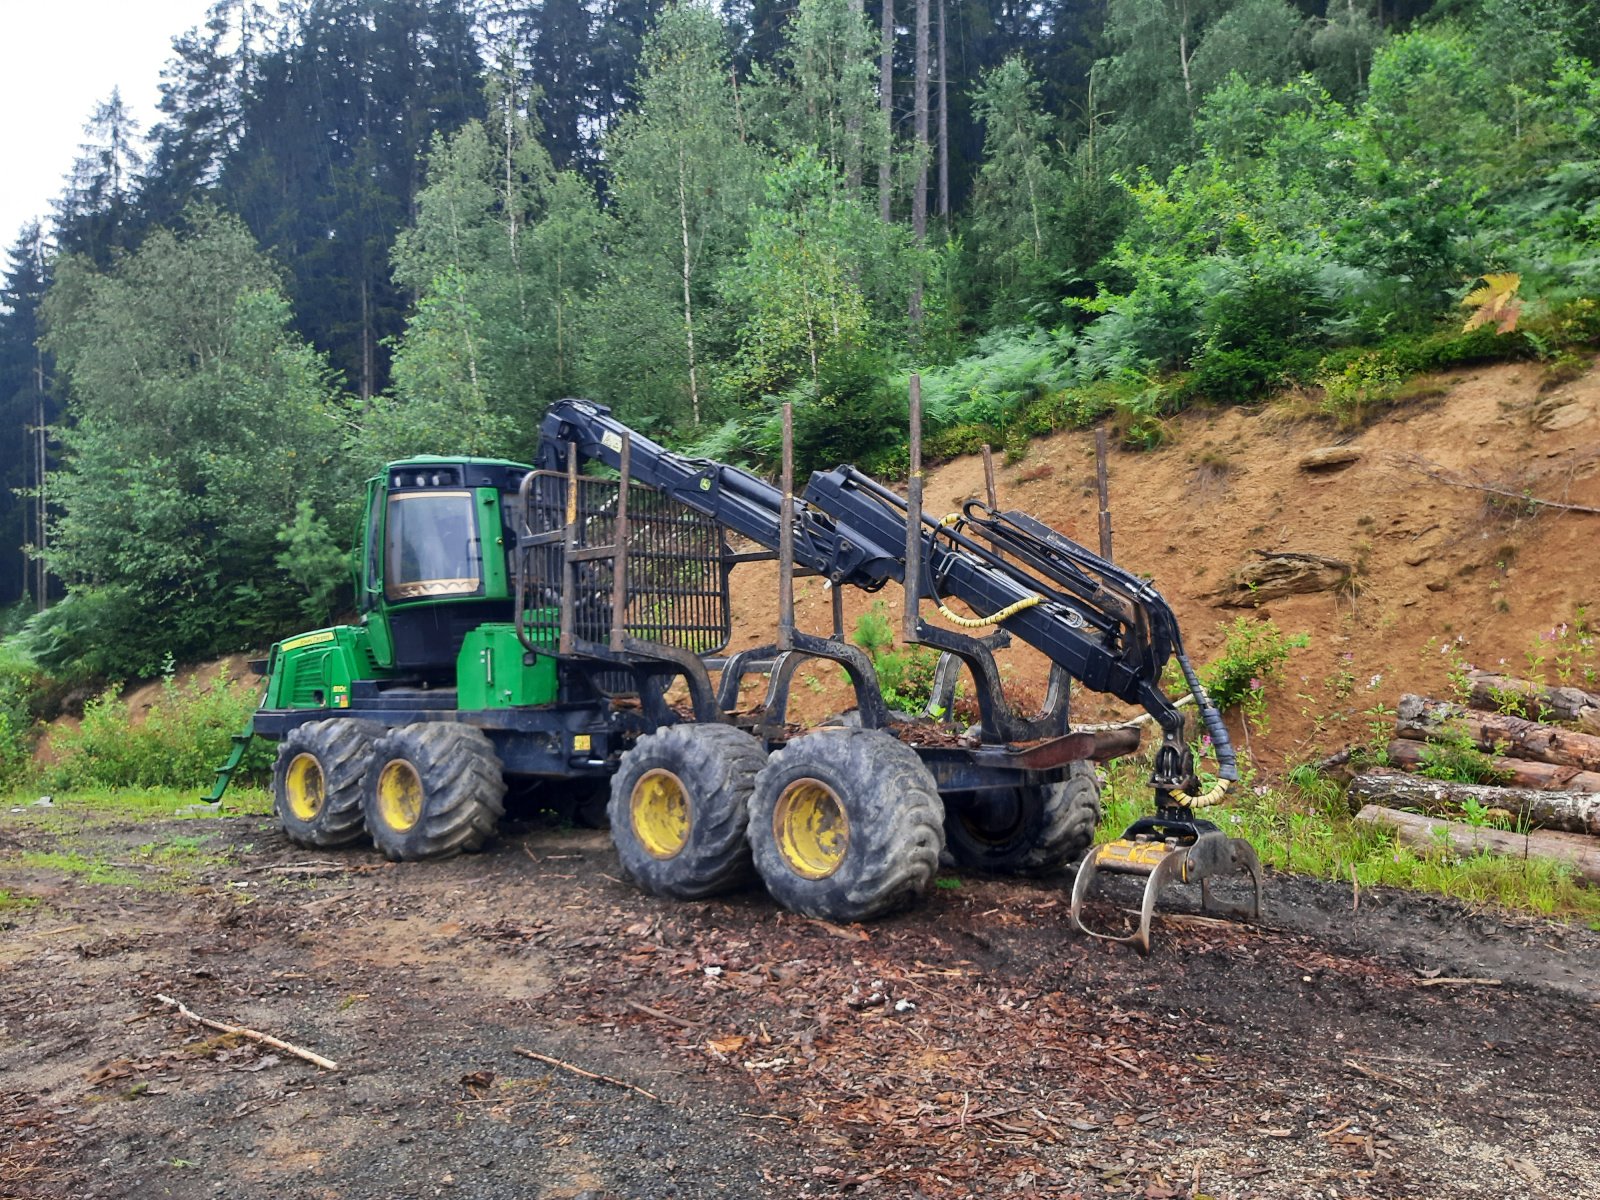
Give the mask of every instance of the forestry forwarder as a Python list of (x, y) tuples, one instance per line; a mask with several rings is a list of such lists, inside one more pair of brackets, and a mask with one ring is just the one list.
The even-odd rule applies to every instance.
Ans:
[[(781, 488), (733, 466), (682, 457), (627, 429), (598, 404), (560, 400), (544, 416), (537, 467), (471, 458), (424, 457), (391, 464), (369, 483), (356, 578), (360, 623), (303, 633), (274, 645), (254, 733), (280, 742), (272, 784), (276, 811), (290, 840), (313, 848), (345, 845), (367, 835), (389, 859), (428, 859), (479, 848), (495, 832), (508, 796), (555, 783), (572, 800), (610, 795), (606, 813), (624, 870), (648, 892), (681, 898), (701, 898), (760, 878), (780, 904), (835, 922), (869, 919), (915, 899), (929, 887), (943, 854), (979, 870), (1041, 874), (1078, 862), (1090, 848), (1101, 808), (1092, 763), (1136, 748), (1136, 728), (1072, 731), (1067, 715), (1070, 680), (1145, 707), (1163, 731), (1152, 774), (1157, 809), (1081, 866), (1071, 900), (1074, 923), (1095, 869), (1149, 876), (1138, 927), (1124, 938), (1147, 952), (1155, 897), (1170, 882), (1200, 882), (1225, 871), (1248, 871), (1257, 915), (1262, 881), (1254, 851), (1191, 811), (1220, 797), (1237, 774), (1228, 735), (1183, 652), (1174, 615), (1153, 587), (1022, 513), (974, 501), (939, 522), (921, 512), (920, 412), (913, 389), (911, 482), (905, 499), (847, 465), (813, 476), (803, 498), (793, 495), (788, 412)], [(839, 586), (876, 590), (892, 580), (906, 585), (905, 639), (941, 651), (933, 701), (923, 719), (908, 721), (887, 709), (870, 658), (845, 640)], [(715, 659), (731, 639), (728, 576), (738, 565), (777, 559), (779, 619), (774, 643)], [(854, 689), (857, 710), (845, 720), (800, 733), (786, 719), (795, 670), (813, 658), (839, 663)], [(1052, 661), (1045, 707), (1029, 718), (1006, 701), (993, 651), (1017, 637)], [(1180, 710), (1159, 688), (1163, 666), (1175, 653), (1217, 751), (1222, 778), (1202, 797)], [(834, 600), (832, 636), (805, 634), (793, 625), (795, 571), (823, 576)], [(981, 723), (962, 735), (942, 724), (963, 666), (970, 675)], [(764, 702), (741, 710), (741, 683), (765, 675)], [(934, 627), (921, 618), (925, 599), (958, 630)], [(729, 532), (764, 549), (734, 553)], [(675, 683), (688, 700), (667, 703)]]

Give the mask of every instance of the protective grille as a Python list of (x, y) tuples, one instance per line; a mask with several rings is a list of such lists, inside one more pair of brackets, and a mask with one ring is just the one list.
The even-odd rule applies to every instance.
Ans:
[(300, 654), (294, 661), (291, 689), (287, 705), (292, 708), (320, 707), (326, 703), (326, 690), (325, 667), (329, 654), (326, 650)]
[[(711, 518), (636, 483), (630, 486), (626, 530), (628, 592), (624, 622), (626, 635), (707, 655), (722, 650), (730, 639), (727, 552), (720, 526)], [(526, 624), (533, 642), (554, 644), (558, 638), (562, 588), (563, 544), (525, 548), (520, 557), (527, 594)], [(611, 557), (574, 561), (575, 583), (572, 622), (576, 638), (605, 643), (611, 634), (614, 563)], [(577, 551), (615, 545), (617, 530), (618, 479), (578, 478)], [(528, 521), (533, 534), (564, 530), (568, 481), (563, 473), (536, 471), (529, 499)]]

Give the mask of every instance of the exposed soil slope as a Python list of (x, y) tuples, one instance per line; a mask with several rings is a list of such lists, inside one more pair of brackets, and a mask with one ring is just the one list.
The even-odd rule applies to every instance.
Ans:
[[(1170, 443), (1154, 452), (1113, 451), (1109, 470), (1115, 559), (1130, 570), (1151, 576), (1179, 616), (1191, 654), (1199, 663), (1215, 655), (1224, 641), (1221, 625), (1250, 610), (1222, 606), (1228, 577), (1258, 550), (1319, 554), (1352, 564), (1354, 588), (1274, 599), (1253, 610), (1286, 633), (1308, 632), (1311, 644), (1291, 658), (1285, 685), (1270, 692), (1270, 729), (1250, 731), (1257, 762), (1268, 769), (1331, 750), (1366, 732), (1365, 709), (1393, 705), (1401, 692), (1440, 690), (1456, 660), (1526, 669), (1525, 653), (1584, 604), (1600, 616), (1600, 516), (1531, 507), (1437, 479), (1439, 473), (1556, 501), (1600, 507), (1600, 371), (1548, 390), (1538, 366), (1510, 363), (1440, 378), (1432, 398), (1413, 402), (1356, 433), (1343, 434), (1324, 419), (1295, 417), (1292, 401), (1264, 408), (1190, 412), (1172, 421)], [(1070, 433), (1034, 442), (1024, 461), (997, 470), (1000, 505), (1021, 509), (1093, 547), (1098, 544), (1092, 434)], [(747, 567), (734, 575), (736, 647), (768, 641), (775, 619), (774, 576)], [(984, 492), (981, 460), (971, 456), (930, 470), (925, 493), (929, 510), (950, 511)], [(819, 667), (812, 690), (795, 689), (801, 712), (817, 717), (848, 702), (837, 672)], [(804, 627), (824, 631), (830, 623), (829, 598), (817, 580), (801, 580), (796, 611)], [(1315, 473), (1300, 468), (1302, 456), (1337, 443), (1360, 452), (1358, 460)], [(1025, 651), (1014, 656), (1013, 680), (1036, 693), (1043, 687), (1045, 664)], [(875, 598), (846, 593), (847, 631)], [(879, 595), (897, 621), (900, 593), (891, 587)], [(1097, 698), (1086, 695), (1080, 708), (1092, 716), (1101, 710)]]

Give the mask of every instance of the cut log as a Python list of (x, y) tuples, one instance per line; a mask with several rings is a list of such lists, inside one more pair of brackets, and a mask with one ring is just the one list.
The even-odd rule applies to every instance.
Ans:
[(1540, 791), (1531, 789), (1450, 782), (1394, 773), (1390, 774), (1364, 774), (1353, 780), (1347, 792), (1352, 808), (1374, 804), (1415, 808), (1431, 813), (1460, 811), (1468, 800), (1475, 801), (1488, 810), (1502, 810), (1531, 827), (1600, 836), (1600, 795), (1577, 792)]
[(1520, 859), (1543, 858), (1568, 863), (1579, 877), (1591, 884), (1600, 883), (1600, 848), (1593, 839), (1577, 835), (1546, 831), (1515, 834), (1388, 809), (1377, 805), (1366, 805), (1356, 816), (1356, 820), (1389, 828), (1403, 844), (1422, 850), (1437, 849), (1443, 844), (1462, 856), (1483, 852)]
[[(1500, 781), (1507, 786), (1549, 791), (1565, 791), (1585, 793), (1600, 793), (1600, 772), (1585, 771), (1574, 767), (1514, 758), (1494, 757), (1491, 764), (1500, 775)], [(1390, 765), (1412, 773), (1424, 764), (1424, 743), (1410, 740), (1393, 740), (1387, 746), (1387, 757)]]
[(1469, 710), (1455, 704), (1406, 694), (1401, 697), (1397, 707), (1396, 732), (1401, 739), (1430, 740), (1450, 731), (1463, 731), (1481, 749), (1511, 757), (1577, 767), (1583, 770), (1600, 771), (1600, 737), (1506, 715)]
[(1600, 696), (1575, 687), (1552, 686), (1479, 670), (1471, 670), (1467, 677), (1471, 687), (1469, 703), (1474, 708), (1497, 713), (1508, 713), (1533, 720), (1556, 720), (1574, 723), (1585, 731), (1600, 734)]
[(1236, 607), (1257, 607), (1266, 602), (1294, 594), (1334, 590), (1346, 584), (1352, 576), (1353, 568), (1349, 562), (1315, 554), (1254, 549), (1258, 561), (1246, 562), (1234, 570), (1216, 596), (1218, 605)]

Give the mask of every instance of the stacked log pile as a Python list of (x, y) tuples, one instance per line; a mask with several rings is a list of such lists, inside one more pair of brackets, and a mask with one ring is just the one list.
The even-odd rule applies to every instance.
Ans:
[[(1389, 769), (1361, 774), (1352, 780), (1348, 794), (1357, 819), (1387, 826), (1407, 845), (1430, 849), (1445, 843), (1462, 853), (1486, 852), (1524, 857), (1552, 857), (1568, 862), (1582, 879), (1600, 882), (1600, 784), (1600, 696), (1574, 687), (1556, 687), (1476, 670), (1469, 675), (1466, 706), (1413, 695), (1402, 696), (1397, 709), (1394, 740), (1388, 746)], [(1429, 746), (1462, 745), (1464, 740), (1488, 756), (1496, 784), (1468, 783), (1424, 778), (1414, 774), (1442, 755)], [(1475, 816), (1472, 822), (1446, 819), (1464, 812)]]

